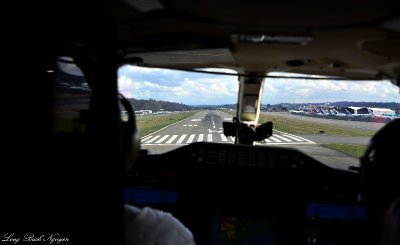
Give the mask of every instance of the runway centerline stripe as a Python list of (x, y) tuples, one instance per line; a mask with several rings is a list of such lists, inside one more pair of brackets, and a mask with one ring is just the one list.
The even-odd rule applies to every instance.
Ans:
[(178, 135), (173, 135), (166, 143), (166, 144), (170, 144), (171, 143), (176, 139)]

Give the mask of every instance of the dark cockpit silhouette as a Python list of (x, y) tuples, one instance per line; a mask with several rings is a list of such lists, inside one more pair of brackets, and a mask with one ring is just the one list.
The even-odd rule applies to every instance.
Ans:
[[(153, 244), (186, 245), (190, 245), (195, 244), (192, 233), (177, 219), (170, 213), (148, 207), (139, 208), (133, 205), (124, 204), (125, 245), (149, 245)], [(131, 103), (120, 93), (120, 101), (127, 113), (127, 120), (122, 122), (121, 121), (122, 150), (123, 158), (125, 161), (125, 168), (128, 169), (133, 168), (140, 151), (140, 132), (137, 128), (135, 115)]]
[(376, 217), (375, 224), (372, 224), (375, 229), (375, 239), (381, 242), (382, 245), (391, 245), (400, 244), (400, 165), (397, 158), (399, 148), (397, 142), (400, 130), (400, 119), (396, 119), (386, 125), (371, 138), (370, 143), (361, 159), (360, 172), (361, 181), (365, 189), (365, 194), (371, 209), (371, 215)]

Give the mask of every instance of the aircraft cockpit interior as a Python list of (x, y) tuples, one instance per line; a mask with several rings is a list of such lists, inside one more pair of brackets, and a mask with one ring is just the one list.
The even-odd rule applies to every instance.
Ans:
[[(324, 1), (254, 1), (112, 0), (100, 1), (58, 0), (48, 5), (21, 3), (13, 12), (23, 25), (11, 27), (15, 41), (5, 47), (13, 51), (10, 58), (4, 58), (10, 69), (3, 69), (14, 78), (5, 82), (4, 93), (16, 95), (14, 100), (6, 99), (5, 125), (4, 172), (6, 181), (2, 186), (1, 228), (0, 239), (4, 244), (35, 243), (64, 244), (97, 243), (133, 245), (125, 239), (130, 232), (141, 231), (137, 236), (143, 239), (159, 228), (129, 229), (124, 221), (124, 204), (141, 210), (148, 208), (173, 217), (192, 234), (194, 244), (341, 245), (353, 244), (400, 245), (400, 177), (398, 147), (400, 132), (400, 4), (399, 0), (330, 2)], [(182, 234), (170, 232), (166, 240), (143, 241), (139, 244), (172, 244), (169, 239)]]

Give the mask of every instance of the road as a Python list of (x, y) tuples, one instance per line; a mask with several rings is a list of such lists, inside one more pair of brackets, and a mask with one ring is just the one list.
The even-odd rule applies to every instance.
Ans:
[[(222, 121), (232, 121), (232, 115), (226, 113), (221, 111), (213, 110), (199, 112), (193, 116), (162, 129), (146, 136), (141, 139), (142, 149), (146, 149), (152, 154), (160, 154), (194, 142), (198, 142), (202, 141), (206, 142), (227, 143), (234, 144), (234, 137), (227, 137), (223, 134)], [(321, 137), (305, 136), (294, 135), (274, 130), (273, 136), (262, 142), (257, 142), (256, 145), (277, 145), (283, 147), (288, 147), (295, 148), (328, 165), (337, 168), (346, 169), (350, 166), (358, 166), (358, 159), (327, 148), (320, 145), (320, 143), (337, 143), (350, 140), (348, 138), (344, 139), (336, 138), (335, 139), (323, 138), (322, 142), (316, 142), (315, 140), (321, 141)], [(367, 138), (357, 139), (364, 143), (368, 142)]]

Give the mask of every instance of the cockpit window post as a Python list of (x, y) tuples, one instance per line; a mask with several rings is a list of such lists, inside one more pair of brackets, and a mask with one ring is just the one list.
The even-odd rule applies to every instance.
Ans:
[(239, 77), (240, 86), (239, 87), (239, 97), (237, 114), (238, 124), (238, 143), (252, 145), (257, 138), (256, 131), (256, 127), (258, 123), (261, 105), (261, 99), (263, 91), (263, 86), (264, 78), (256, 72), (248, 72), (249, 76)]

